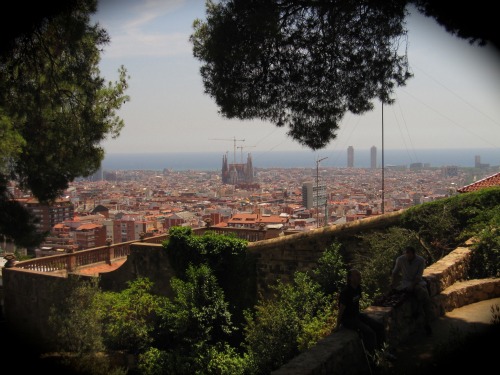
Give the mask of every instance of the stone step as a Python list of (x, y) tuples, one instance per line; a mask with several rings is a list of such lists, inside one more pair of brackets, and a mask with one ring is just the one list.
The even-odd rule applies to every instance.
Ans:
[(440, 293), (432, 298), (438, 310), (440, 316), (457, 308), (481, 301), (487, 300), (500, 297), (500, 278), (487, 278), (485, 279), (477, 279), (458, 281), (444, 290)]

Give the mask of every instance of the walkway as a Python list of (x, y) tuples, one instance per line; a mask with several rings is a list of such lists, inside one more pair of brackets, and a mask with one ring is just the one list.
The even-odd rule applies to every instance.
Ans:
[[(498, 366), (498, 355), (499, 325), (492, 325), (495, 314), (498, 323), (500, 318), (500, 311), (492, 312), (492, 307), (500, 308), (500, 297), (475, 303), (458, 308), (437, 319), (432, 323), (433, 335), (429, 337), (423, 332), (417, 332), (406, 342), (394, 351), (397, 358), (384, 373), (402, 375), (410, 375), (445, 374), (451, 371), (458, 374), (465, 373), (487, 373), (488, 369), (492, 369)], [(460, 343), (460, 348), (450, 353), (452, 349), (457, 348)], [(496, 334), (495, 341), (490, 340)]]
[(119, 259), (112, 262), (111, 264), (105, 263), (93, 264), (95, 265), (79, 268), (75, 273), (80, 275), (93, 276), (97, 276), (101, 273), (105, 273), (116, 270), (118, 268), (127, 260), (126, 256), (125, 258)]

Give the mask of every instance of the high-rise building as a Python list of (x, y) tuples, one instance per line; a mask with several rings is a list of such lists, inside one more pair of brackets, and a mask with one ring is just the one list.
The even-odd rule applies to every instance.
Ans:
[(376, 146), (372, 146), (370, 150), (370, 163), (371, 169), (376, 169), (377, 161), (377, 150)]
[(487, 163), (481, 163), (481, 159), (480, 155), (476, 155), (475, 158), (475, 168), (488, 168), (490, 165)]
[(31, 198), (21, 203), (33, 216), (37, 218), (35, 225), (37, 233), (49, 232), (57, 224), (69, 219), (73, 219), (74, 215), (74, 204), (68, 199), (59, 198), (50, 204), (46, 203), (41, 203), (35, 198)]
[(349, 168), (353, 168), (354, 166), (354, 150), (353, 146), (349, 146), (347, 150), (347, 167)]
[(302, 187), (302, 205), (308, 209), (316, 208), (319, 206), (323, 206), (326, 204), (327, 196), (326, 184), (319, 184), (318, 186), (312, 182), (305, 182)]

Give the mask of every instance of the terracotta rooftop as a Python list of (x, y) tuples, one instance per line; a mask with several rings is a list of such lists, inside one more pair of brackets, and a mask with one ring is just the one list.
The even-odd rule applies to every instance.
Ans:
[(483, 188), (492, 187), (500, 187), (500, 172), (490, 176), (482, 179), (470, 184), (456, 190), (460, 193), (475, 191)]

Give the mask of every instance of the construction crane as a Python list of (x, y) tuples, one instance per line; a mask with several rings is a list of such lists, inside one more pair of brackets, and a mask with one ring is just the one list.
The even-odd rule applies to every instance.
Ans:
[(238, 147), (241, 151), (241, 164), (243, 164), (243, 148), (248, 148), (255, 147), (257, 146), (237, 146), (237, 149)]
[(210, 139), (213, 140), (217, 140), (232, 141), (234, 142), (234, 146), (233, 161), (233, 165), (237, 164), (236, 163), (236, 142), (243, 142), (246, 140), (244, 139), (236, 139), (234, 136), (233, 139)]

